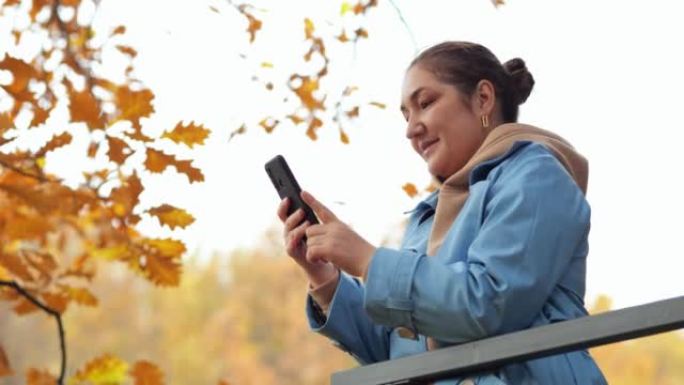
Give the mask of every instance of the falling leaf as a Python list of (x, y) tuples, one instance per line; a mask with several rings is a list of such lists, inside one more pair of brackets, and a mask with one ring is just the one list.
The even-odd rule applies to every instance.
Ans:
[(5, 352), (1, 344), (0, 347), (0, 377), (7, 376), (9, 376), (13, 374), (13, 372), (10, 366), (9, 361)]
[(350, 118), (355, 118), (359, 116), (359, 106), (355, 106), (352, 110), (347, 111), (345, 114)]
[(340, 140), (345, 144), (349, 144), (349, 139), (347, 134), (342, 130), (340, 130)]
[(310, 121), (306, 134), (311, 140), (317, 140), (316, 130), (320, 127), (322, 126), (322, 122), (319, 118), (315, 117)]
[(361, 2), (360, 1), (354, 6), (353, 10), (354, 14), (358, 14), (357, 15), (362, 13), (365, 12), (365, 8)]
[(184, 173), (188, 178), (191, 183), (203, 181), (204, 177), (200, 169), (193, 167), (191, 161), (187, 160), (176, 160), (175, 156), (166, 154), (158, 150), (147, 148), (147, 157), (145, 161), (145, 165), (148, 170), (154, 173), (161, 173), (169, 166), (174, 166), (179, 173)]
[(72, 378), (69, 382), (76, 381), (88, 382), (92, 385), (109, 385), (122, 384), (126, 379), (126, 375), (128, 371), (128, 364), (119, 358), (109, 354), (105, 354), (88, 362), (83, 369), (79, 370)]
[(264, 118), (266, 119), (262, 119), (259, 123), (260, 126), (264, 128), (264, 129), (267, 133), (271, 133), (278, 124), (280, 122), (276, 119), (270, 118)]
[(57, 378), (45, 370), (38, 370), (33, 368), (27, 369), (26, 378), (26, 385), (53, 385), (57, 383)]
[(293, 114), (289, 114), (291, 115), (287, 115), (287, 119), (288, 118), (296, 125), (297, 125), (305, 121), (305, 119)]
[(110, 36), (113, 36), (119, 34), (124, 34), (126, 30), (126, 27), (123, 25), (121, 25), (114, 29)]
[(106, 137), (108, 144), (108, 149), (107, 154), (110, 160), (111, 160), (121, 166), (132, 153), (132, 151), (128, 144), (122, 139), (106, 135)]
[(357, 38), (368, 38), (368, 33), (365, 29), (361, 28), (360, 28), (355, 31), (355, 33)]
[(343, 43), (348, 42), (349, 40), (348, 36), (346, 35), (346, 31), (343, 30), (340, 35), (336, 36), (336, 39)]
[(232, 140), (234, 136), (238, 135), (243, 134), (246, 132), (246, 125), (244, 124), (242, 124), (239, 128), (230, 133), (230, 135), (228, 139), (228, 141), (230, 141)]
[(248, 20), (248, 24), (247, 31), (250, 36), (250, 44), (255, 40), (256, 34), (262, 27), (262, 22), (253, 15), (246, 11), (247, 4), (241, 4), (238, 9)]
[(494, 6), (498, 8), (500, 6), (505, 5), (505, 4), (504, 0), (491, 0)]
[(54, 150), (60, 147), (70, 144), (72, 140), (72, 136), (68, 132), (64, 132), (59, 135), (55, 135), (41, 148), (35, 153), (35, 157), (43, 157), (46, 153)]
[(212, 11), (216, 13), (220, 13), (220, 11), (214, 6), (209, 6), (209, 9)]
[(130, 370), (130, 374), (134, 379), (134, 385), (162, 385), (164, 384), (162, 371), (154, 364), (148, 361), (140, 360), (135, 363), (134, 367)]
[(314, 25), (312, 21), (308, 18), (305, 18), (304, 22), (305, 24), (305, 35), (306, 39), (311, 39), (313, 36), (314, 29)]
[(262, 62), (261, 65), (262, 68), (272, 68), (274, 67), (272, 63), (270, 62)]
[(204, 140), (208, 137), (210, 131), (201, 125), (195, 125), (194, 122), (190, 122), (187, 126), (183, 126), (179, 121), (172, 132), (165, 131), (161, 137), (170, 139), (176, 143), (182, 143), (191, 148), (196, 144), (204, 144)]
[(353, 10), (353, 9), (352, 5), (349, 2), (345, 1), (341, 4), (340, 15), (344, 16), (347, 12), (349, 12)]
[(403, 189), (406, 193), (411, 198), (415, 197), (418, 193), (417, 189), (415, 185), (411, 183), (407, 183), (402, 186)]
[[(324, 109), (322, 102), (314, 97), (313, 93), (319, 89), (319, 85), (317, 80), (308, 76), (291, 75), (289, 86), (295, 93), (298, 96), (304, 107), (311, 111), (318, 109)], [(297, 87), (293, 87), (292, 84), (298, 80), (302, 83)]]
[(370, 102), (369, 104), (381, 109), (385, 109), (386, 107), (387, 106), (383, 103), (377, 102)]
[(121, 52), (133, 58), (137, 56), (137, 54), (138, 54), (136, 50), (129, 46), (121, 45), (117, 45), (116, 48)]
[(172, 230), (177, 227), (184, 228), (191, 224), (195, 221), (195, 218), (184, 210), (164, 203), (163, 205), (146, 210), (149, 214), (157, 217), (161, 225), (168, 225)]
[(265, 85), (265, 86), (267, 90), (271, 91), (274, 88), (273, 83), (269, 82)]

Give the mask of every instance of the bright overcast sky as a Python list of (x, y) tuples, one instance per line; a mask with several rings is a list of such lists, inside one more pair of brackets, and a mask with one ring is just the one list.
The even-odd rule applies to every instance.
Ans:
[[(155, 115), (142, 123), (152, 133), (170, 129), (181, 119), (194, 120), (213, 130), (205, 149), (179, 152), (193, 157), (206, 174), (205, 184), (187, 185), (185, 177), (170, 173), (149, 178), (143, 206), (168, 202), (188, 209), (198, 220), (189, 229), (174, 233), (186, 241), (191, 251), (205, 256), (255, 244), (267, 229), (279, 226), (276, 220), (277, 196), (263, 169), (263, 163), (278, 153), (286, 156), (301, 185), (319, 197), (371, 242), (378, 244), (404, 217), (402, 213), (417, 204), (400, 189), (406, 181), (424, 187), (430, 180), (425, 166), (404, 137), (405, 123), (398, 110), (399, 93), (404, 69), (416, 51), (444, 40), (472, 40), (486, 45), (503, 61), (518, 56), (524, 59), (537, 82), (529, 99), (521, 108), (520, 121), (555, 131), (570, 140), (590, 161), (589, 202), (592, 207), (587, 302), (600, 293), (610, 294), (618, 308), (680, 295), (684, 292), (682, 230), (684, 187), (681, 180), (683, 126), (680, 115), (684, 82), (682, 4), (674, 1), (511, 1), (496, 10), (488, 0), (436, 1), (395, 1), (411, 30), (409, 34), (389, 1), (381, 0), (364, 23), (371, 38), (358, 44), (355, 54), (351, 45), (331, 47), (331, 83), (359, 85), (358, 101), (383, 101), (389, 108), (362, 107), (360, 119), (347, 128), (351, 145), (340, 144), (335, 127), (322, 127), (318, 142), (310, 142), (302, 128), (283, 123), (269, 136), (256, 127), (228, 143), (228, 133), (246, 121), (254, 126), (266, 111), (280, 111), (282, 97), (265, 92), (249, 79), (263, 60), (274, 63), (273, 76), (294, 73), (303, 51), (303, 16), (309, 16), (320, 30), (338, 22), (341, 1), (254, 1), (268, 12), (255, 11), (265, 24), (253, 47), (248, 46), (244, 18), (220, 0), (103, 0), (97, 21), (103, 25), (127, 25), (127, 41), (141, 53), (135, 63), (137, 76), (155, 92)], [(66, 177), (79, 175), (77, 167), (67, 170), (67, 149), (49, 159), (48, 167)], [(149, 219), (141, 225), (153, 235), (168, 234)], [(209, 9), (210, 4), (221, 11), (217, 14)]]

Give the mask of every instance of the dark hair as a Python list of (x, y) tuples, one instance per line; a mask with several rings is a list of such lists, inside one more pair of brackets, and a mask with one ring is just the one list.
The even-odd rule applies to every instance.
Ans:
[(534, 80), (522, 59), (514, 58), (502, 64), (490, 50), (483, 46), (475, 43), (458, 41), (450, 41), (433, 46), (419, 54), (411, 63), (409, 68), (419, 64), (434, 73), (437, 78), (444, 82), (454, 86), (465, 95), (470, 97), (473, 93), (478, 82), (484, 79), (489, 80), (494, 86), (497, 98), (500, 102), (502, 117), (504, 122), (517, 122), (519, 106), (528, 98), (534, 85)]

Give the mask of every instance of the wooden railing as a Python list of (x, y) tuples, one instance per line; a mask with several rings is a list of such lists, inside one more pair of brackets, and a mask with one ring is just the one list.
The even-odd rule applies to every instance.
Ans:
[(459, 377), (483, 371), (490, 371), (509, 364), (601, 345), (684, 328), (684, 296), (643, 305), (622, 309), (502, 335), (398, 359), (390, 360), (335, 373), (332, 377), (332, 385), (344, 385), (417, 384), (454, 377)]

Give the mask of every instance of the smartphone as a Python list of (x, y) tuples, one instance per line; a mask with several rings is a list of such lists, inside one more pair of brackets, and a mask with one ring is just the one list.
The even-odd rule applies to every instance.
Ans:
[(269, 177), (276, 189), (281, 199), (288, 197), (290, 201), (287, 214), (288, 217), (298, 209), (302, 208), (305, 214), (305, 218), (301, 221), (308, 220), (310, 224), (317, 224), (319, 223), (312, 209), (301, 199), (301, 189), (286, 161), (282, 155), (277, 155), (272, 159), (265, 163), (265, 169)]

